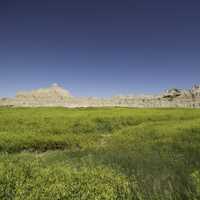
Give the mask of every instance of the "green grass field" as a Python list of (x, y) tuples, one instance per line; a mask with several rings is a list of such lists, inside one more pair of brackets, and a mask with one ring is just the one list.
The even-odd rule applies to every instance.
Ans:
[(200, 110), (190, 109), (141, 109), (119, 108), (98, 108), (76, 109), (54, 108), (0, 108), (0, 200), (112, 200), (116, 199), (131, 200), (200, 200)]

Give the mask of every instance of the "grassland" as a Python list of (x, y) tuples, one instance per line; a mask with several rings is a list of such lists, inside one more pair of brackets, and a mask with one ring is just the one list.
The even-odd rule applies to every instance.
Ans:
[(200, 200), (200, 110), (190, 109), (143, 109), (109, 108), (68, 109), (62, 108), (0, 108), (0, 200), (81, 200), (112, 200), (116, 199), (131, 200)]

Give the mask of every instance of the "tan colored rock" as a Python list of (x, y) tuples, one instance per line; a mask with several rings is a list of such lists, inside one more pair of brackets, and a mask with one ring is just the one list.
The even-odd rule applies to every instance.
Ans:
[(18, 92), (16, 96), (17, 99), (39, 99), (37, 100), (44, 99), (56, 99), (54, 100), (66, 99), (72, 96), (71, 95), (68, 90), (66, 90), (57, 84), (55, 83), (50, 86), (51, 87), (45, 88), (43, 88), (35, 90), (28, 92)]
[(161, 94), (157, 95), (141, 95), (117, 96), (110, 98), (104, 98), (78, 97), (74, 97), (66, 90), (57, 84), (53, 84), (47, 88), (43, 88), (27, 92), (18, 92), (15, 98), (6, 98), (0, 99), (0, 106), (30, 107), (37, 107), (41, 106), (52, 107), (58, 106), (65, 107), (103, 107), (108, 106), (131, 107), (145, 108), (166, 107), (179, 107), (200, 108), (200, 86), (196, 85), (189, 90), (177, 89), (176, 88), (168, 90)]

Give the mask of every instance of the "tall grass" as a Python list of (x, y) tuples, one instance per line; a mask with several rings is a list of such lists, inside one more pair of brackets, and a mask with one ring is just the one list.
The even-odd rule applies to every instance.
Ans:
[(0, 199), (26, 199), (30, 200), (45, 199), (106, 199), (161, 200), (169, 200), (200, 199), (200, 110), (186, 109), (139, 109), (117, 108), (66, 109), (62, 108), (20, 108), (10, 109), (1, 108), (0, 113)]

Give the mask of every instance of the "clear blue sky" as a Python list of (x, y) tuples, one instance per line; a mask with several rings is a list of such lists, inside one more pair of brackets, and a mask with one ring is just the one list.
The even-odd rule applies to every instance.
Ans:
[(9, 0), (0, 2), (0, 96), (14, 96), (17, 90), (27, 90), (47, 86), (56, 81), (77, 96), (108, 96), (120, 94), (139, 93), (156, 93), (171, 87), (188, 88), (195, 83), (200, 84), (200, 1), (186, 0), (92, 0)]

